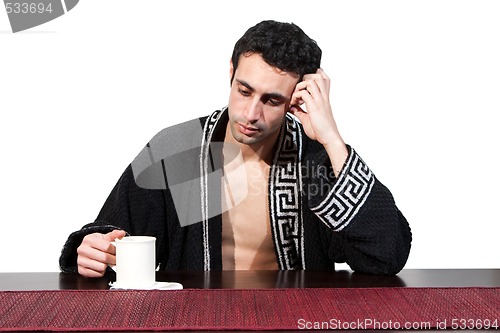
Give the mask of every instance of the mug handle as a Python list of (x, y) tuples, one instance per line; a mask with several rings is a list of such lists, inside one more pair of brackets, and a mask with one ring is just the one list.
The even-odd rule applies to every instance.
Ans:
[[(112, 270), (116, 272), (116, 265), (108, 265)], [(109, 243), (114, 246), (115, 246), (116, 249), (116, 241), (113, 241)]]

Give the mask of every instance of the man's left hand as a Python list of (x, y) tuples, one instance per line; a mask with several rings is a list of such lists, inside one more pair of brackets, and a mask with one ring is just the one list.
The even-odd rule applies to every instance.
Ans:
[[(308, 137), (321, 143), (327, 151), (333, 166), (336, 174), (340, 171), (348, 155), (347, 149), (343, 140), (337, 128), (329, 98), (330, 90), (330, 79), (320, 67), (316, 73), (304, 75), (303, 81), (298, 83), (292, 95), (291, 102), (290, 112), (298, 118), (302, 124), (305, 132)], [(304, 103), (307, 110), (301, 108)]]

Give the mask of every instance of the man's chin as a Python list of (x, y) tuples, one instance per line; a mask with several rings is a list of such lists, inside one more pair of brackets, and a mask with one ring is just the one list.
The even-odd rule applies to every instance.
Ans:
[(233, 135), (233, 137), (238, 143), (246, 145), (251, 145), (259, 142), (260, 140), (260, 139), (253, 137), (249, 137), (242, 134), (238, 135)]
[(258, 142), (261, 140), (259, 135), (256, 132), (254, 135), (250, 136), (246, 135), (237, 130), (237, 125), (231, 127), (231, 133), (233, 137), (233, 139), (239, 143), (247, 145), (250, 145)]

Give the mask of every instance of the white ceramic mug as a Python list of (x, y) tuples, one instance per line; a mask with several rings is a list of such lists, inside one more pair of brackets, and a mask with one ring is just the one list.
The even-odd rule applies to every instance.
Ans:
[(151, 236), (127, 236), (111, 242), (116, 248), (116, 266), (111, 267), (116, 271), (116, 279), (115, 286), (131, 289), (136, 288), (147, 288), (155, 284), (155, 246), (156, 238)]

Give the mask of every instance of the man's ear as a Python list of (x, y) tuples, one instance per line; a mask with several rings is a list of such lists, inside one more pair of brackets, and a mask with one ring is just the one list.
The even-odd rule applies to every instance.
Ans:
[(234, 72), (234, 68), (233, 63), (231, 58), (230, 60), (229, 74), (230, 82), (230, 87), (232, 84)]

